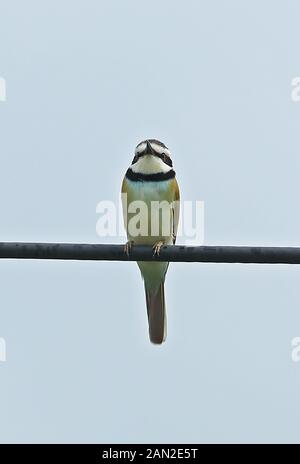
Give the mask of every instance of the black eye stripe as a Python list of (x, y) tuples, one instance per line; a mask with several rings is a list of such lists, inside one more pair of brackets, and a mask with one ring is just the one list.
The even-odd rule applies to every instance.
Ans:
[(139, 157), (140, 156), (136, 154), (133, 159), (132, 164), (134, 164), (138, 161)]
[(163, 159), (164, 163), (170, 166), (171, 168), (173, 165), (172, 161), (170, 157), (166, 155), (164, 155)]
[[(160, 154), (153, 149), (154, 154), (159, 158), (166, 164), (171, 167), (173, 167), (173, 164), (171, 158), (165, 153), (164, 152)], [(145, 155), (144, 154), (142, 151), (141, 153), (135, 154), (134, 158), (133, 159), (132, 164), (135, 164), (138, 160), (140, 158)]]
[(171, 167), (173, 166), (171, 158), (165, 153), (164, 152), (160, 154), (156, 152), (155, 152), (157, 157), (158, 156), (161, 160), (162, 159), (163, 162)]

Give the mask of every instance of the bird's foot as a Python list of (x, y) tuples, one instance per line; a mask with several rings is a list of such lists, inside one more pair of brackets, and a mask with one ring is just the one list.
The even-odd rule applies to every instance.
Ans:
[(129, 256), (132, 249), (132, 247), (134, 243), (133, 241), (127, 241), (125, 245), (124, 246), (124, 253), (128, 256)]
[(164, 246), (164, 242), (163, 241), (159, 241), (157, 242), (153, 245), (153, 249), (154, 251), (153, 256), (159, 256), (160, 254), (161, 247)]

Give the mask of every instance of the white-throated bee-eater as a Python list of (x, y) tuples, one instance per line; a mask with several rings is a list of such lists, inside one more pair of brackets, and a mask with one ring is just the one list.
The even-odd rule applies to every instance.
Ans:
[[(179, 218), (179, 200), (180, 196), (178, 186), (173, 168), (170, 151), (162, 142), (154, 139), (149, 139), (139, 143), (136, 147), (133, 160), (125, 175), (122, 186), (122, 199), (124, 220), (128, 241), (125, 247), (125, 252), (129, 254), (132, 245), (152, 245), (154, 254), (159, 254), (161, 246), (175, 244)], [(149, 329), (150, 341), (155, 344), (160, 344), (166, 339), (166, 313), (164, 291), (164, 282), (169, 263), (156, 261), (146, 262), (141, 261), (137, 263), (141, 271), (144, 281)]]

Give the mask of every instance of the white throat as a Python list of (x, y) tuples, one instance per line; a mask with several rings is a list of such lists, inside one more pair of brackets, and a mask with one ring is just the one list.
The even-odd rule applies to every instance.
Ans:
[(140, 158), (139, 158), (137, 162), (132, 165), (131, 166), (132, 171), (138, 173), (146, 174), (165, 173), (171, 170), (172, 168), (168, 165), (163, 162), (159, 157), (152, 155), (145, 155)]

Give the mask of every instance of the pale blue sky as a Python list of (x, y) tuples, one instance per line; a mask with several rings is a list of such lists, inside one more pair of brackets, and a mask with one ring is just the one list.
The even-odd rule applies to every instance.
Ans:
[[(300, 245), (299, 189), (299, 138), (300, 104), (291, 101), (291, 79), (300, 75), (300, 2), (263, 0), (241, 1), (142, 1), (0, 0), (0, 76), (6, 78), (7, 102), (0, 102), (0, 157), (1, 161), (0, 206), (1, 240), (101, 242), (95, 231), (97, 202), (118, 197), (122, 177), (130, 162), (135, 145), (146, 136), (161, 139), (171, 148), (183, 200), (205, 200), (205, 244)], [(0, 442), (169, 442), (299, 442), (299, 410), (300, 364), (291, 361), (291, 338), (300, 335), (299, 267), (280, 265), (171, 264), (166, 283), (169, 335), (162, 348), (149, 343), (142, 281), (135, 263), (1, 261), (0, 334), (7, 343), (7, 363), (0, 363)]]

